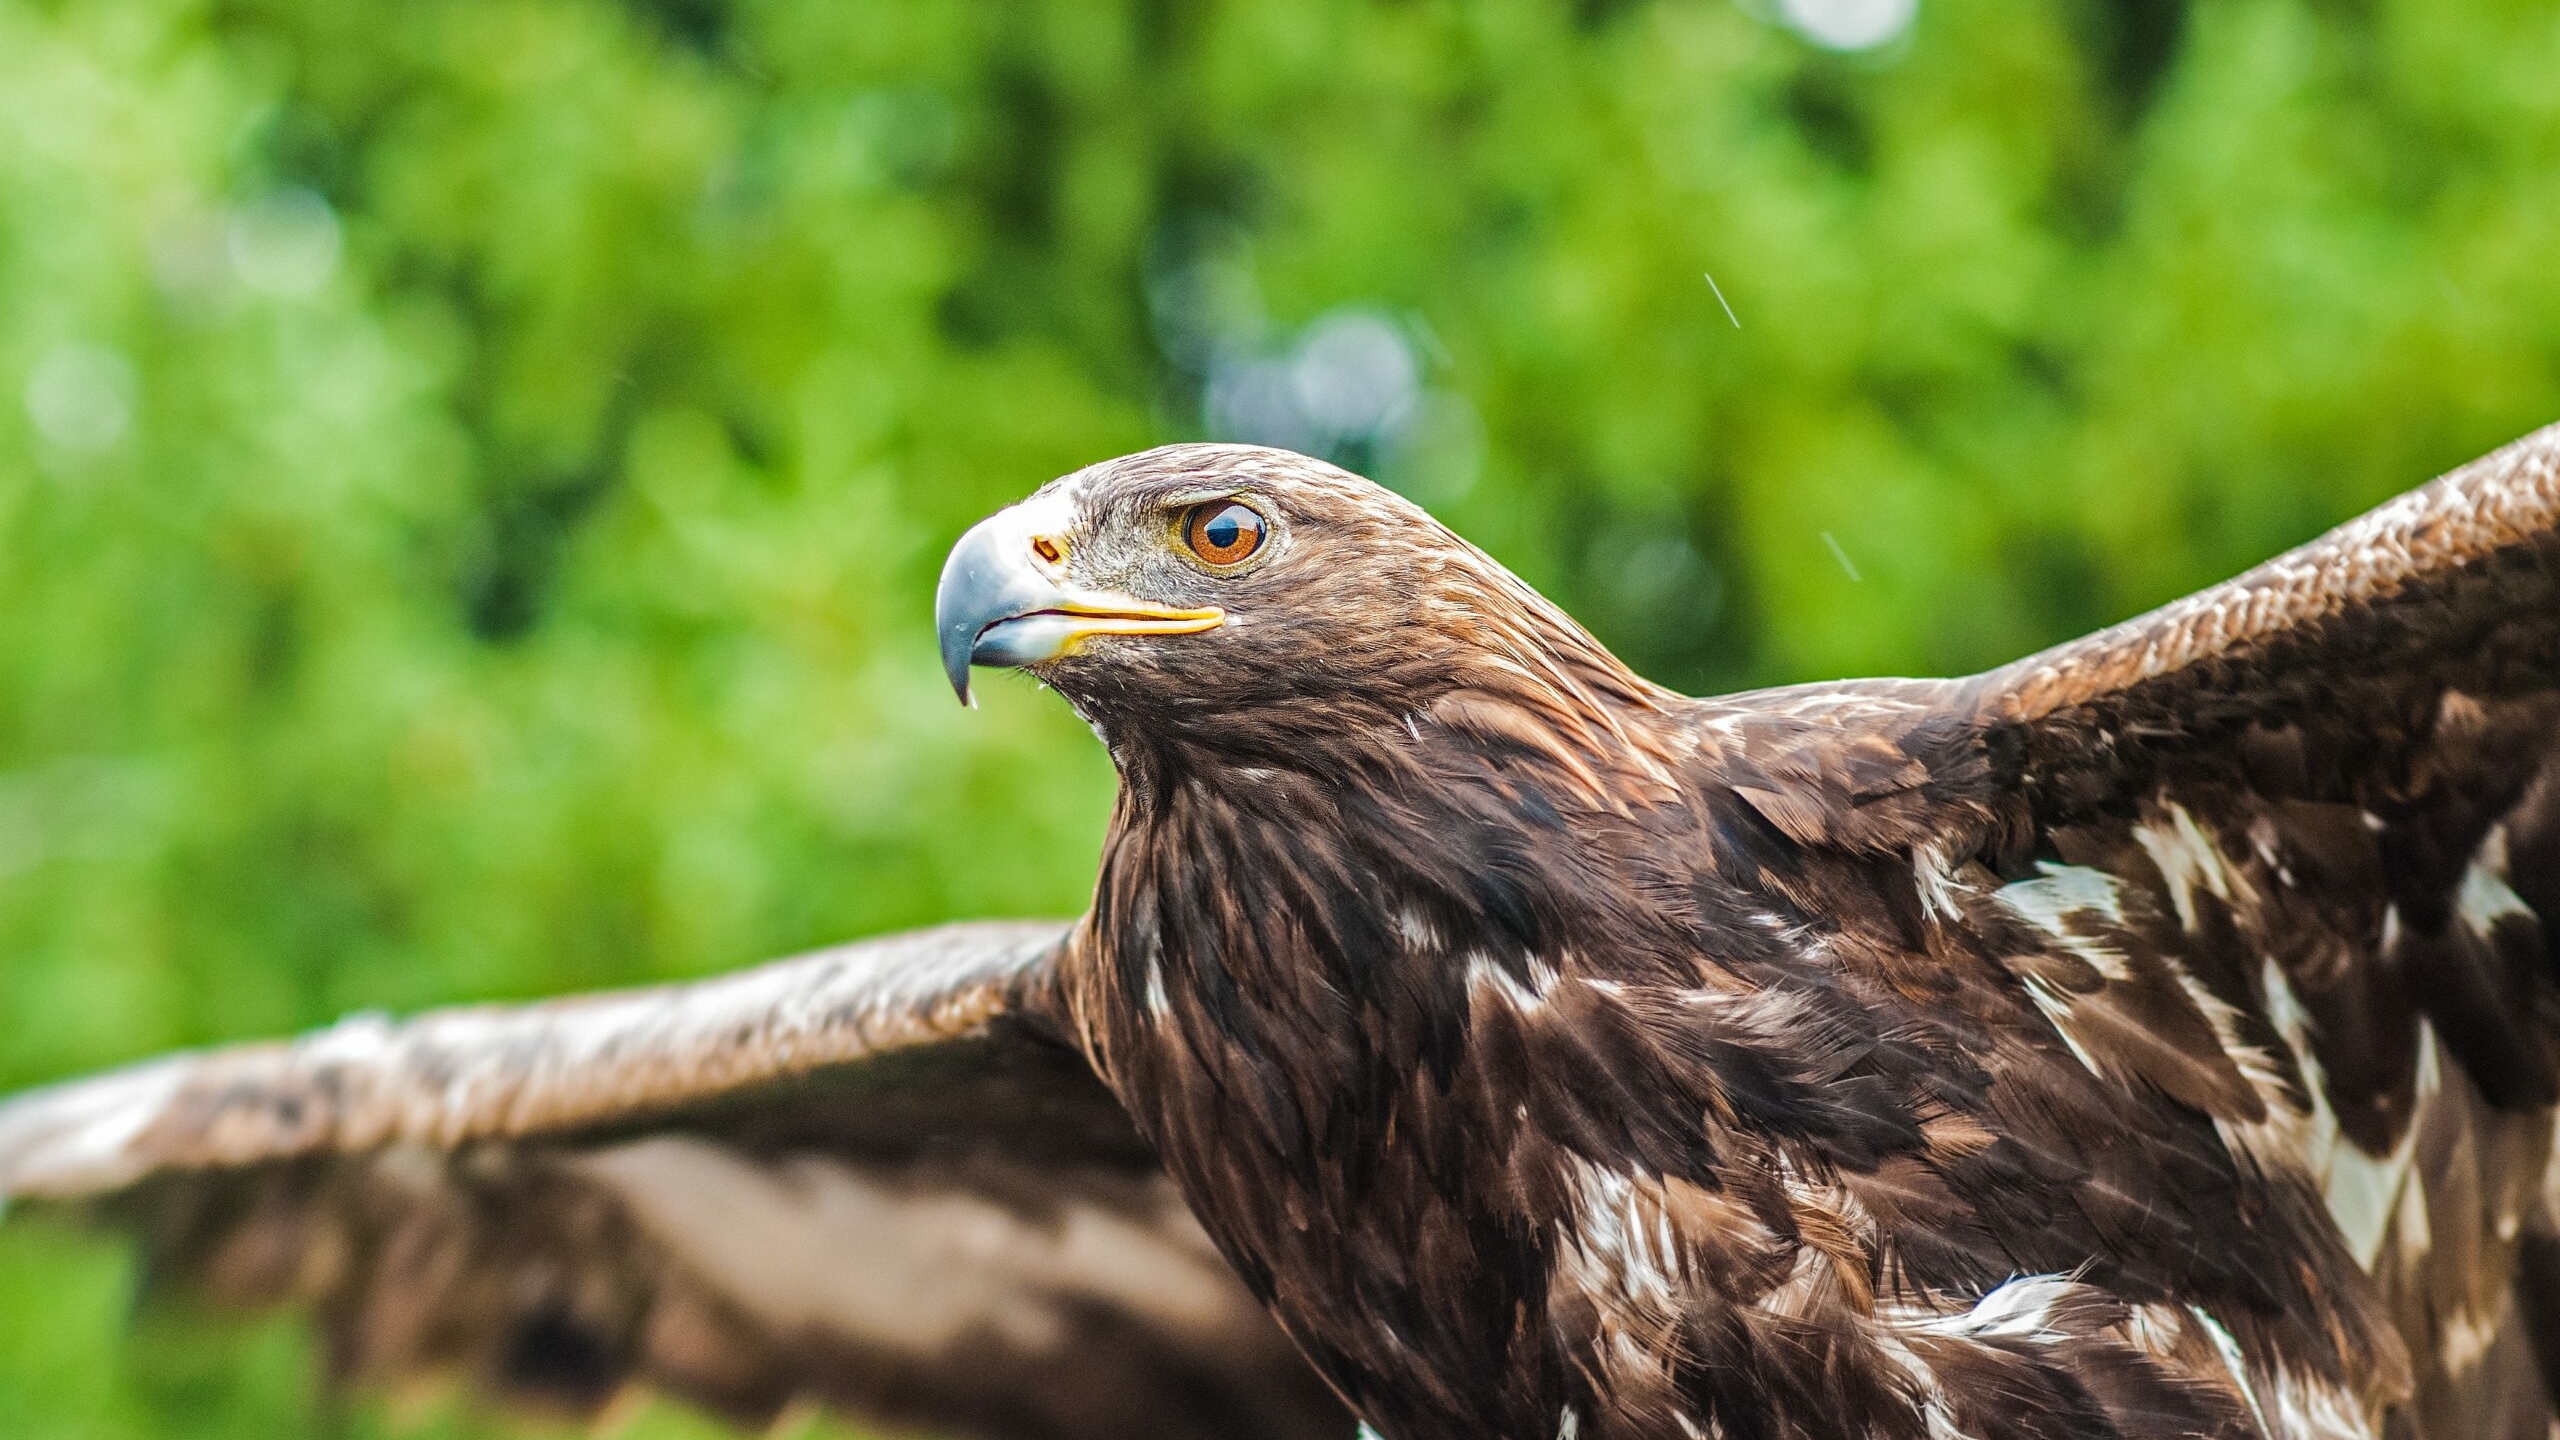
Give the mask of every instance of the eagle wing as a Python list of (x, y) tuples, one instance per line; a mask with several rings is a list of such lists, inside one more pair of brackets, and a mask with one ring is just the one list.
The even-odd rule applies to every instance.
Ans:
[(902, 1427), (1007, 1440), (1113, 1440), (1130, 1435), (1340, 1440), (1351, 1424), (1209, 1243), (1123, 1112), (1050, 1018), (1052, 966), (1071, 937), (1057, 924), (966, 924), (859, 943), (704, 982), (511, 1007), (462, 1007), (398, 1021), (363, 1015), (293, 1041), (172, 1056), (0, 1103), (0, 1196), (128, 1227), (142, 1239), (150, 1285), (186, 1288), (227, 1306), (298, 1303), (317, 1313), (332, 1381), (359, 1386), (454, 1376), (508, 1399), (582, 1415), (646, 1386), (757, 1426), (811, 1402)]
[[(2291, 1190), (2316, 1195), (2387, 1324), (2366, 1361), (2387, 1376), (2392, 1330), (2411, 1357), (2415, 1433), (2432, 1436), (2545, 1433), (2560, 1374), (2560, 1227), (2550, 1183), (2554, 1105), (2560, 1094), (2560, 681), (2560, 426), (2519, 441), (2233, 580), (2121, 625), (1975, 678), (1952, 692), (1987, 768), (1971, 865), (1921, 849), (1922, 886), (1990, 939), (2081, 1066), (2208, 1114), (2239, 1165), (2266, 1178), (2277, 1209)], [(2358, 1277), (2310, 1275), (2301, 1288), (2348, 1313)]]

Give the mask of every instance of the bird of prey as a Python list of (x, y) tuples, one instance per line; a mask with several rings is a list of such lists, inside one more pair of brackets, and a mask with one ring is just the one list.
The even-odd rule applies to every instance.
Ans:
[(2450, 1440), (2551, 1435), (2560, 1379), (2560, 968), (2560, 426), (2535, 434), (2230, 581), (2108, 630), (1968, 679), (1858, 681), (1693, 700), (1641, 679), (1557, 607), (1409, 502), (1318, 460), (1247, 446), (1177, 445), (1088, 467), (978, 525), (951, 552), (936, 606), (943, 656), (965, 700), (972, 664), (1027, 668), (1092, 723), (1122, 780), (1090, 911), (1074, 924), (952, 927), (858, 945), (692, 986), (339, 1025), (292, 1042), (180, 1056), (26, 1095), (0, 1109), (0, 1192), (132, 1227), (152, 1283), (316, 1310), (333, 1379), (361, 1385), (434, 1372), (578, 1410), (651, 1386), (754, 1423), (803, 1403), (988, 1440), (1208, 1437), (1421, 1440)]

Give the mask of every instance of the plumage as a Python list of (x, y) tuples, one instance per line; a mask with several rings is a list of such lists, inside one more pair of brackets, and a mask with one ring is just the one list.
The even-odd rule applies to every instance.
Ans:
[(957, 687), (973, 661), (1028, 667), (1095, 725), (1123, 778), (1092, 909), (1071, 928), (928, 931), (678, 991), (345, 1025), (292, 1045), (178, 1058), (24, 1097), (0, 1109), (0, 1189), (133, 1224), (162, 1276), (234, 1300), (315, 1303), (344, 1380), (445, 1368), (582, 1409), (646, 1382), (753, 1420), (803, 1397), (983, 1436), (1350, 1435), (1356, 1417), (1386, 1439), (1941, 1440), (2547, 1436), (2560, 1386), (2560, 969), (2560, 428), (2527, 438), (2232, 581), (2085, 639), (1969, 679), (1841, 682), (1694, 701), (1649, 684), (1522, 582), (1400, 498), (1315, 460), (1243, 446), (1173, 446), (1082, 470), (972, 531), (953, 552), (936, 620)]

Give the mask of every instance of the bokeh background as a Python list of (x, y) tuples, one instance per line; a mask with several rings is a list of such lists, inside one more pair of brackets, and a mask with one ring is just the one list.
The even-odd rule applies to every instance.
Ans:
[[(1318, 0), (0, 0), (0, 1086), (376, 1008), (668, 979), (948, 915), (1068, 914), (1081, 907), (1112, 785), (1105, 758), (1061, 704), (1000, 677), (964, 716), (936, 673), (928, 603), (942, 549), (973, 518), (1080, 463), (1174, 438), (1254, 438), (1332, 455), (1407, 491), (1551, 592), (1648, 673), (1687, 688), (1986, 666), (2213, 580), (2560, 413), (2560, 15), (2544, 0)], [(0, 1226), (0, 1433), (11, 1437), (521, 1434), (442, 1399), (317, 1403), (298, 1327), (150, 1317), (126, 1340), (132, 1261), (120, 1248), (21, 1220)], [(630, 1435), (708, 1433), (660, 1405)]]

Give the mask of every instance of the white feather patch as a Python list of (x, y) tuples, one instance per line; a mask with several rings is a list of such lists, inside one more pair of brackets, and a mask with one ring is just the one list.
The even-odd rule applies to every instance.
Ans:
[(1558, 978), (1556, 968), (1535, 957), (1530, 957), (1524, 967), (1527, 973), (1525, 980), (1481, 953), (1470, 953), (1466, 962), (1465, 975), (1471, 995), (1488, 994), (1497, 996), (1518, 1014), (1533, 1014), (1543, 1009)]
[(1436, 932), (1420, 911), (1410, 906), (1404, 906), (1395, 911), (1394, 922), (1398, 934), (1410, 952), (1417, 954), (1429, 954), (1440, 949), (1440, 941)]
[[(2499, 921), (2513, 917), (2533, 919), (2535, 914), (2503, 877), (2503, 853), (2498, 856), (2499, 864), (2493, 869), (2486, 854), (2467, 868), (2457, 896), (2457, 912), (2475, 934), (2486, 937)], [(2502, 835), (2498, 848), (2504, 850)]]
[(2050, 1344), (2070, 1338), (2053, 1324), (2056, 1310), (2080, 1285), (2059, 1274), (2014, 1278), (1984, 1295), (1973, 1307), (1964, 1311), (1915, 1317), (1907, 1322), (1907, 1328), (1950, 1337), (2001, 1340), (2015, 1343)]
[(2232, 898), (2232, 881), (2221, 849), (2185, 808), (2173, 801), (2162, 805), (2162, 818), (2134, 826), (2132, 836), (2163, 874), (2169, 885), (2172, 902), (2183, 927), (2192, 932), (2199, 923), (2195, 894), (2200, 887), (2228, 903)]
[(1935, 842), (1927, 842), (1914, 847), (1913, 868), (1916, 886), (1925, 914), (1952, 922), (1961, 919), (1960, 904), (1963, 888), (1954, 875), (1951, 857), (1943, 845)]
[(2003, 885), (1996, 895), (2023, 919), (2062, 939), (2077, 939), (2065, 921), (2071, 914), (2092, 913), (2115, 925), (2124, 925), (2120, 882), (2114, 876), (2092, 867), (2039, 861), (2037, 877)]

